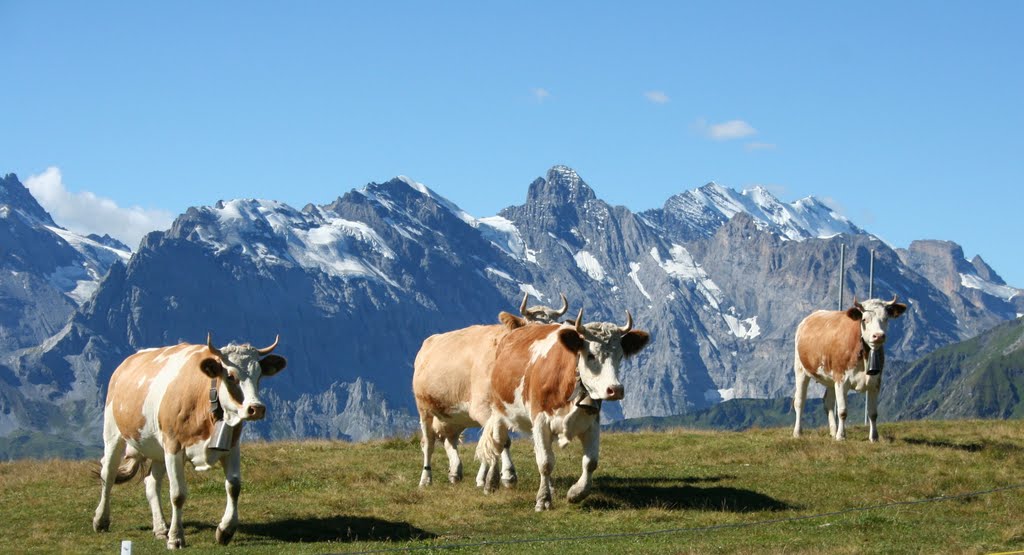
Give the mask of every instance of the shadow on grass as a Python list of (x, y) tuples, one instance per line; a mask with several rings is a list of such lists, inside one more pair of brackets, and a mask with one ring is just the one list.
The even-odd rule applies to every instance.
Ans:
[(980, 442), (964, 443), (955, 443), (942, 440), (937, 440), (914, 438), (902, 438), (903, 442), (911, 445), (938, 448), (943, 448), (954, 449), (972, 453), (980, 452), (985, 449), (986, 445)]
[(669, 479), (659, 478), (628, 478), (606, 477), (598, 480), (593, 496), (582, 503), (587, 508), (601, 510), (638, 509), (658, 508), (672, 510), (688, 510), (692, 509), (740, 513), (789, 510), (799, 508), (754, 491), (721, 486), (699, 487), (690, 484), (704, 482), (715, 483), (726, 477)]
[(336, 516), (321, 518), (292, 518), (279, 521), (256, 523), (240, 523), (240, 531), (252, 535), (265, 537), (284, 542), (324, 542), (328, 541), (343, 542), (368, 541), (406, 541), (437, 538), (437, 535), (403, 522), (394, 522), (368, 517), (346, 516)]

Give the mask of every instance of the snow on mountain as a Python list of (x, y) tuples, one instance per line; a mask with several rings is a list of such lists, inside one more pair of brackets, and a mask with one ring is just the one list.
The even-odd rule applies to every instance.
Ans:
[(131, 255), (130, 250), (117, 248), (93, 238), (80, 235), (55, 226), (45, 226), (46, 229), (63, 240), (80, 254), (82, 258), (68, 265), (56, 268), (49, 278), (50, 282), (56, 287), (64, 291), (66, 295), (80, 305), (90, 298), (111, 265), (117, 262), (127, 263)]
[(967, 288), (980, 290), (988, 294), (999, 298), (1008, 301), (1012, 300), (1016, 296), (1024, 294), (1024, 290), (1018, 289), (1011, 286), (993, 283), (973, 274), (960, 273), (961, 285)]
[(663, 218), (681, 223), (692, 235), (709, 236), (716, 229), (738, 213), (745, 213), (753, 217), (759, 229), (768, 230), (790, 240), (800, 241), (810, 238), (829, 238), (842, 233), (853, 234), (864, 233), (849, 220), (814, 197), (807, 197), (791, 203), (783, 203), (766, 189), (760, 186), (738, 192), (712, 182), (697, 189), (685, 192), (670, 198), (655, 219)]

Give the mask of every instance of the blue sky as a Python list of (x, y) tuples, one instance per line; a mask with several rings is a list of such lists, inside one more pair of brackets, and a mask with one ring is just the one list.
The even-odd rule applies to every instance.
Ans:
[(980, 253), (1011, 285), (1024, 286), (1024, 257), (1019, 246), (1024, 178), (1024, 3), (648, 2), (443, 2), (190, 2), (156, 3), (0, 1), (0, 173), (12, 172), (50, 188), (46, 206), (65, 227), (111, 232), (133, 243), (147, 226), (162, 226), (188, 207), (236, 197), (272, 198), (292, 204), (326, 203), (354, 187), (404, 174), (426, 184), (478, 217), (524, 201), (527, 184), (555, 164), (569, 164), (607, 201), (639, 210), (660, 206), (670, 196), (713, 180), (737, 190), (763, 184), (787, 202), (809, 195), (826, 199), (856, 223), (898, 247), (923, 238), (956, 240), (970, 257)]

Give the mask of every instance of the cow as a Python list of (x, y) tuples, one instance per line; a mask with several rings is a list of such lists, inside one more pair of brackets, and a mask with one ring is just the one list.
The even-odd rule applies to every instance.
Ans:
[(828, 417), (830, 434), (837, 440), (845, 440), (845, 424), (847, 416), (847, 394), (852, 389), (858, 392), (866, 392), (869, 424), (869, 441), (879, 441), (876, 427), (878, 396), (880, 390), (887, 326), (890, 319), (900, 317), (907, 309), (907, 305), (898, 303), (895, 295), (892, 300), (870, 299), (860, 303), (854, 299), (853, 305), (845, 311), (833, 311), (819, 310), (806, 317), (797, 328), (795, 339), (794, 370), (795, 374), (795, 392), (793, 401), (795, 416), (794, 437), (799, 437), (801, 432), (801, 416), (809, 382), (812, 379), (825, 386), (824, 405)]
[(623, 358), (633, 356), (646, 346), (650, 338), (647, 332), (633, 329), (632, 315), (627, 311), (626, 326), (603, 322), (582, 324), (582, 308), (574, 323), (526, 326), (509, 332), (500, 342), (491, 379), (491, 415), (484, 428), (476, 452), (477, 458), (492, 469), (485, 481), (484, 493), (489, 493), (496, 489), (496, 475), (493, 467), (512, 430), (531, 433), (540, 477), (535, 509), (541, 511), (552, 509), (551, 477), (554, 465), (553, 440), (556, 436), (562, 448), (577, 436), (583, 445), (582, 477), (567, 492), (568, 503), (578, 503), (590, 494), (592, 474), (598, 465), (599, 450), (600, 406), (602, 400), (622, 400), (625, 390), (617, 375)]
[[(184, 463), (188, 462), (201, 472), (220, 462), (224, 469), (227, 498), (226, 510), (216, 530), (215, 539), (222, 545), (229, 543), (238, 526), (237, 500), (241, 489), (239, 440), (244, 422), (262, 419), (267, 411), (259, 396), (260, 379), (278, 374), (286, 365), (286, 359), (270, 353), (278, 346), (279, 336), (270, 347), (259, 349), (246, 344), (214, 348), (209, 333), (206, 345), (187, 344), (142, 350), (126, 358), (111, 375), (104, 411), (103, 431), (104, 449), (98, 474), (101, 481), (100, 499), (93, 521), (94, 530), (98, 532), (110, 530), (110, 492), (114, 483), (123, 483), (134, 477), (147, 459), (152, 464), (144, 479), (146, 495), (152, 513), (154, 534), (159, 539), (166, 539), (168, 550), (186, 547), (181, 515), (187, 494)], [(171, 519), (169, 529), (164, 517), (159, 494), (164, 475), (170, 477)], [(215, 430), (222, 432), (229, 440), (216, 445)]]
[[(456, 484), (463, 476), (462, 464), (457, 448), (460, 436), (465, 429), (483, 426), (489, 415), (489, 397), (490, 375), (498, 342), (508, 331), (534, 322), (549, 323), (564, 315), (568, 308), (567, 298), (562, 294), (562, 308), (554, 309), (542, 305), (527, 307), (529, 293), (525, 293), (520, 308), (521, 318), (506, 312), (499, 313), (499, 325), (478, 325), (431, 336), (424, 341), (414, 361), (413, 390), (420, 418), (423, 467), (419, 486), (423, 487), (432, 484), (431, 459), (435, 442), (439, 439), (443, 441), (449, 462), (449, 481)], [(509, 487), (518, 480), (507, 448), (502, 453), (502, 481)], [(487, 468), (482, 465), (477, 476), (477, 485), (482, 487)]]

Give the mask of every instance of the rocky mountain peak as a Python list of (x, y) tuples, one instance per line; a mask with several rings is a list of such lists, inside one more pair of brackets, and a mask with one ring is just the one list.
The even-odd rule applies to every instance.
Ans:
[(558, 205), (581, 205), (596, 198), (594, 191), (582, 180), (575, 170), (563, 165), (556, 165), (547, 172), (546, 178), (539, 178), (530, 185), (528, 193), (528, 204), (547, 202)]
[(0, 181), (0, 208), (7, 207), (7, 214), (12, 211), (19, 214), (31, 223), (36, 223), (48, 226), (56, 226), (50, 215), (36, 200), (28, 189), (21, 183), (16, 174), (8, 173)]

